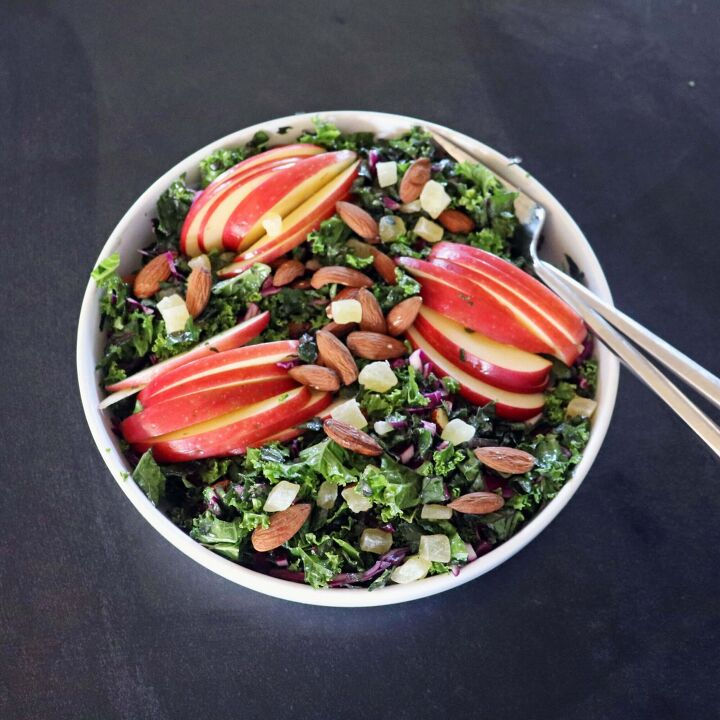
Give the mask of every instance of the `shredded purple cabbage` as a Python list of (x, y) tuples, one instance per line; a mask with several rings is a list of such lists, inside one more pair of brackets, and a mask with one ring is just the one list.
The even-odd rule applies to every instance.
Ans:
[(434, 436), (437, 431), (437, 427), (436, 423), (425, 420), (421, 420), (421, 423), (424, 429), (430, 432), (430, 434)]
[(395, 210), (399, 209), (400, 205), (397, 201), (387, 196), (383, 196), (382, 201), (385, 208), (391, 210)]
[(350, 586), (359, 583), (370, 581), (387, 569), (401, 563), (409, 553), (409, 547), (402, 547), (393, 549), (379, 558), (370, 568), (362, 573), (345, 573), (337, 575), (329, 583), (330, 587)]
[(151, 315), (153, 314), (154, 310), (146, 305), (145, 305), (138, 301), (133, 298), (127, 297), (126, 301), (130, 306), (134, 307), (139, 310), (141, 310), (144, 314)]
[(415, 452), (414, 445), (411, 444), (406, 448), (399, 454), (398, 458), (401, 463), (406, 464), (411, 460)]

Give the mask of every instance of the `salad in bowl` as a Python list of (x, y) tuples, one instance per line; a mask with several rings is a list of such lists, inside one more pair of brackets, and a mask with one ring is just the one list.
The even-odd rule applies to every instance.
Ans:
[(101, 322), (96, 359), (97, 380), (105, 395), (98, 407), (133, 480), (167, 522), (228, 565), (316, 589), (370, 591), (427, 582), (435, 576), (458, 577), (523, 531), (568, 483), (590, 439), (599, 374), (591, 337), (575, 312), (533, 277), (525, 261), (514, 206), (515, 197), (485, 165), (452, 160), (420, 125), (389, 137), (368, 131), (344, 131), (326, 118), (316, 118), (285, 142), (286, 127), (273, 134), (258, 129), (244, 144), (224, 145), (200, 159), (193, 174), (177, 176), (162, 190), (139, 250), (108, 252), (91, 274)]

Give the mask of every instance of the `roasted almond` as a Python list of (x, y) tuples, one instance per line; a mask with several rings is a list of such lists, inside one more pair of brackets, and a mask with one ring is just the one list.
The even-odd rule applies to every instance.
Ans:
[(372, 249), (373, 261), (373, 266), (378, 273), (386, 283), (393, 285), (397, 284), (396, 269), (396, 264), (388, 255), (374, 248)]
[(342, 220), (351, 230), (364, 239), (369, 240), (375, 240), (378, 236), (378, 223), (366, 210), (354, 204), (344, 201), (338, 201), (336, 204), (336, 210)]
[(305, 273), (305, 266), (299, 260), (290, 259), (281, 263), (274, 274), (272, 282), (275, 287), (281, 287), (289, 284), (301, 276)]
[(292, 538), (301, 528), (309, 516), (311, 509), (311, 505), (307, 503), (303, 503), (290, 506), (284, 510), (270, 514), (269, 528), (255, 528), (250, 539), (254, 549), (259, 552), (266, 552), (279, 547)]
[(323, 326), (322, 330), (333, 334), (338, 337), (343, 337), (353, 330), (357, 328), (357, 323), (337, 323), (332, 321)]
[(305, 267), (308, 271), (313, 272), (320, 269), (321, 265), (319, 261), (313, 258), (305, 262)]
[(505, 447), (481, 447), (474, 450), (476, 457), (486, 466), (500, 473), (507, 474), (522, 474), (532, 469), (535, 463), (535, 457), (529, 453), (515, 448)]
[(149, 298), (158, 292), (160, 288), (160, 283), (168, 279), (171, 273), (168, 254), (164, 253), (155, 257), (140, 270), (135, 277), (133, 284), (133, 289), (134, 293), (137, 298)]
[(293, 289), (297, 289), (306, 290), (311, 288), (311, 283), (309, 279), (302, 279), (294, 282), (291, 286)]
[(336, 443), (349, 450), (367, 456), (376, 456), (382, 454), (383, 450), (376, 440), (366, 433), (346, 423), (330, 418), (324, 420), (323, 427), (326, 435)]
[(362, 358), (372, 360), (382, 360), (398, 358), (406, 354), (407, 349), (403, 342), (387, 335), (374, 332), (360, 331), (349, 333), (347, 340), (347, 344), (353, 354)]
[(489, 492), (473, 492), (460, 497), (448, 504), (449, 507), (458, 512), (466, 514), (488, 514), (496, 511), (500, 509), (505, 505), (502, 496)]
[(401, 335), (413, 324), (423, 302), (421, 296), (414, 296), (402, 301), (390, 310), (387, 316), (387, 325), (389, 334), (395, 336)]
[(302, 365), (290, 369), (288, 373), (292, 378), (303, 385), (310, 387), (316, 390), (327, 392), (334, 392), (338, 390), (340, 386), (340, 381), (336, 372), (330, 368), (312, 364)]
[(320, 360), (327, 366), (336, 372), (339, 376), (344, 385), (348, 385), (352, 383), (357, 379), (358, 373), (358, 369), (354, 359), (346, 346), (333, 334), (325, 330), (321, 330), (316, 333), (316, 341)]
[(425, 158), (420, 158), (412, 163), (402, 178), (399, 189), (399, 195), (402, 202), (407, 203), (414, 201), (419, 197), (425, 184), (431, 179), (431, 164), (429, 159)]
[(454, 209), (447, 209), (438, 216), (437, 221), (447, 230), (452, 233), (461, 234), (466, 234), (474, 230), (475, 224), (471, 217), (461, 211)]
[(321, 268), (314, 273), (311, 279), (311, 284), (314, 289), (318, 289), (328, 284), (338, 284), (357, 288), (372, 286), (373, 282), (368, 276), (354, 269), (342, 266), (327, 266)]
[(311, 329), (311, 325), (306, 322), (290, 322), (288, 325), (288, 333), (289, 337), (293, 339), (297, 339), (307, 332)]
[(211, 274), (206, 270), (202, 268), (193, 268), (188, 279), (186, 296), (185, 301), (188, 312), (193, 319), (199, 316), (206, 307), (210, 297), (212, 282)]
[(357, 299), (360, 303), (362, 310), (362, 317), (360, 323), (360, 330), (383, 334), (387, 333), (387, 327), (385, 319), (378, 301), (374, 295), (368, 290), (364, 288), (358, 291)]

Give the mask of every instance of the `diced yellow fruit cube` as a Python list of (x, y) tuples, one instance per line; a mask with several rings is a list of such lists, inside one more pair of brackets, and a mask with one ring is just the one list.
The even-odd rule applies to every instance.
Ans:
[(449, 538), (443, 534), (421, 536), (419, 546), (419, 556), (422, 558), (431, 562), (449, 562), (451, 558), (451, 548)]
[(359, 323), (362, 319), (362, 307), (359, 301), (355, 299), (344, 299), (331, 302), (331, 309), (332, 317), (335, 322), (340, 324), (349, 323)]
[(339, 422), (343, 422), (356, 428), (361, 429), (367, 426), (367, 421), (361, 410), (357, 401), (353, 398), (338, 406), (332, 410), (331, 417)]
[(360, 372), (358, 378), (358, 382), (367, 389), (376, 392), (385, 392), (399, 383), (388, 361), (377, 361), (368, 364)]
[(475, 434), (475, 427), (457, 418), (450, 421), (442, 431), (441, 438), (449, 442), (453, 445), (458, 445), (462, 443), (467, 442), (473, 438)]
[(157, 308), (165, 322), (166, 333), (169, 334), (183, 331), (190, 316), (183, 298), (177, 294), (173, 294), (160, 300), (157, 305)]
[(421, 206), (423, 210), (429, 214), (432, 218), (436, 218), (447, 208), (451, 201), (450, 197), (440, 183), (434, 180), (429, 180), (423, 187), (420, 197)]
[(338, 491), (338, 484), (326, 480), (319, 487), (316, 500), (316, 504), (321, 508), (326, 509), (330, 509), (334, 506), (337, 499)]
[(595, 411), (597, 406), (597, 402), (591, 399), (575, 395), (569, 403), (566, 409), (566, 417), (570, 418), (577, 417), (591, 418)]
[(405, 584), (422, 579), (426, 576), (430, 569), (431, 563), (418, 555), (414, 555), (407, 558), (403, 564), (393, 569), (389, 578), (396, 583)]
[(372, 502), (366, 497), (357, 491), (355, 485), (352, 485), (345, 488), (341, 493), (351, 511), (355, 513), (363, 512), (369, 510), (372, 506)]
[(421, 217), (417, 222), (414, 228), (415, 234), (431, 243), (436, 243), (442, 240), (444, 232), (442, 226), (427, 219), (428, 218)]
[(452, 518), (453, 514), (453, 509), (445, 505), (435, 504), (426, 504), (422, 506), (421, 515), (421, 519), (432, 520), (448, 520)]
[(381, 187), (386, 187), (395, 184), (398, 178), (397, 169), (397, 165), (395, 161), (388, 162), (379, 162), (376, 164), (376, 168), (378, 183)]
[(300, 489), (300, 485), (283, 480), (272, 488), (263, 507), (264, 512), (276, 512), (287, 509), (294, 501)]
[(361, 551), (370, 552), (376, 554), (381, 555), (389, 551), (393, 542), (393, 537), (391, 533), (376, 529), (370, 529), (366, 528), (361, 535), (359, 544)]

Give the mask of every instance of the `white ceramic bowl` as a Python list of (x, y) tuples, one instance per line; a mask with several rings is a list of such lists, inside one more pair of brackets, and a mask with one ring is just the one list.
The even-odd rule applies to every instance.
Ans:
[[(360, 589), (335, 589), (315, 590), (307, 586), (267, 576), (236, 564), (205, 548), (178, 528), (152, 504), (127, 474), (131, 469), (121, 452), (106, 415), (97, 408), (103, 396), (95, 370), (105, 340), (99, 332), (99, 291), (91, 280), (87, 286), (78, 323), (77, 364), (80, 391), (85, 414), (97, 447), (113, 476), (132, 504), (157, 531), (178, 549), (208, 569), (242, 586), (283, 599), (317, 605), (349, 607), (385, 605), (417, 599), (457, 587), (487, 572), (507, 560), (537, 536), (557, 515), (575, 493), (594, 462), (609, 424), (615, 401), (618, 378), (618, 362), (604, 347), (598, 347), (599, 372), (598, 403), (590, 439), (582, 460), (555, 499), (507, 542), (463, 568), (457, 577), (450, 574), (432, 577), (407, 585), (393, 585), (371, 592)], [(344, 131), (372, 131), (383, 136), (393, 136), (417, 124), (440, 130), (481, 158), (486, 165), (502, 173), (508, 180), (534, 197), (548, 209), (544, 255), (560, 259), (564, 253), (570, 254), (584, 272), (590, 289), (610, 302), (610, 292), (600, 265), (582, 232), (559, 202), (523, 168), (511, 165), (505, 156), (477, 141), (447, 128), (409, 117), (364, 111), (338, 111), (296, 115), (272, 120), (238, 131), (208, 145), (180, 162), (149, 187), (127, 212), (105, 243), (97, 262), (120, 250), (122, 259), (121, 272), (130, 272), (137, 261), (135, 250), (151, 242), (150, 219), (155, 216), (156, 201), (173, 180), (185, 172), (192, 183), (197, 177), (199, 160), (219, 148), (246, 144), (257, 130), (266, 130), (277, 144), (291, 142), (301, 131), (311, 127), (311, 119), (318, 115), (333, 121)], [(277, 135), (272, 132), (284, 126), (292, 126), (286, 135)]]

